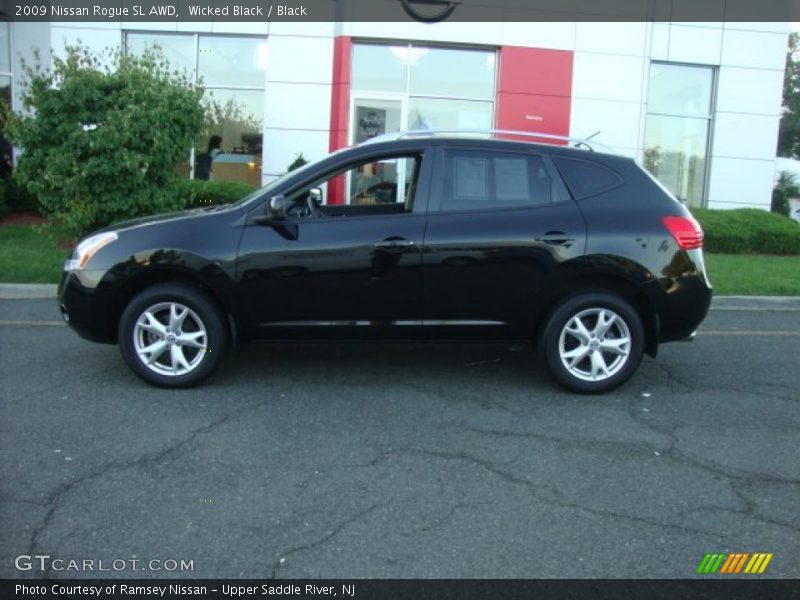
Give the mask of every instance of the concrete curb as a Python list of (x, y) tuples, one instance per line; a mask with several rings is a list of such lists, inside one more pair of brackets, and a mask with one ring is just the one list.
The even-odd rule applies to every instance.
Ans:
[(800, 311), (800, 297), (794, 296), (788, 296), (784, 297), (776, 296), (715, 296), (712, 301), (711, 310), (755, 311)]
[(55, 298), (57, 291), (57, 285), (53, 284), (0, 284), (0, 299), (32, 299)]
[[(800, 296), (789, 296), (785, 297), (773, 296), (714, 296), (712, 303), (711, 310), (754, 311), (800, 311)], [(0, 284), (0, 299), (32, 299), (55, 298), (58, 287), (54, 284)]]

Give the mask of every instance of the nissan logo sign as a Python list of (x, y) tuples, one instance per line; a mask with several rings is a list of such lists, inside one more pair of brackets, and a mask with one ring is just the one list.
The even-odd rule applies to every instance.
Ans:
[[(416, 21), (426, 23), (434, 23), (442, 21), (448, 18), (459, 4), (461, 4), (462, 0), (401, 0), (402, 7), (409, 16)], [(425, 9), (419, 10), (422, 5)], [(428, 7), (433, 7), (429, 11)]]

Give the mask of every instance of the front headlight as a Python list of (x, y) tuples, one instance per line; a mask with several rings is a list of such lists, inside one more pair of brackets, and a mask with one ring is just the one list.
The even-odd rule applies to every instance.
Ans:
[(70, 258), (66, 262), (64, 266), (64, 271), (73, 271), (85, 268), (88, 263), (95, 254), (102, 248), (118, 239), (118, 235), (115, 231), (101, 233), (91, 236), (80, 242), (73, 252)]

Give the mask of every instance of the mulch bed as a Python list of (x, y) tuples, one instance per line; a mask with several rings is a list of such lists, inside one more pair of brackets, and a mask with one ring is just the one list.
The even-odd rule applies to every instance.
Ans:
[[(39, 225), (44, 224), (48, 221), (44, 216), (34, 211), (23, 211), (21, 212), (12, 212), (0, 218), (0, 227), (5, 226), (16, 226)], [(57, 244), (60, 249), (69, 250), (73, 248), (76, 242), (75, 238), (69, 237), (58, 240)]]
[(31, 211), (26, 211), (24, 212), (12, 212), (0, 218), (0, 226), (19, 225), (30, 225), (43, 224), (47, 219), (38, 213)]

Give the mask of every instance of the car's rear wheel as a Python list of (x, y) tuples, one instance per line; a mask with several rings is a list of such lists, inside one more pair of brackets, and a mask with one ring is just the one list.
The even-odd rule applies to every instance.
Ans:
[(190, 285), (175, 283), (154, 285), (134, 297), (125, 309), (120, 320), (118, 332), (118, 341), (124, 360), (134, 372), (149, 383), (166, 387), (187, 387), (199, 383), (211, 374), (225, 353), (226, 335), (223, 317), (212, 301), (201, 291)]
[(570, 297), (549, 314), (540, 341), (540, 350), (550, 374), (565, 388), (580, 393), (602, 393), (615, 388), (627, 381), (637, 370), (642, 358), (644, 347), (644, 330), (640, 316), (629, 302), (614, 294), (603, 292), (589, 292)]

